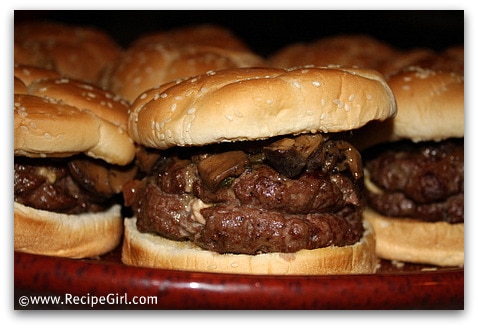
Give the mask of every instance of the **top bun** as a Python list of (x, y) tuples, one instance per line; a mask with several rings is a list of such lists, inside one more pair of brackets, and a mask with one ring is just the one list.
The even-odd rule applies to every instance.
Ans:
[(16, 88), (14, 98), (14, 151), (15, 155), (31, 157), (65, 157), (82, 152), (91, 157), (101, 159), (112, 164), (125, 165), (132, 161), (135, 155), (135, 147), (126, 130), (129, 106), (123, 101), (114, 95), (87, 83), (64, 78), (57, 79), (39, 79), (27, 85), (25, 89)]
[(415, 142), (424, 141), (438, 141), (449, 138), (460, 138), (464, 136), (464, 80), (463, 75), (452, 72), (439, 71), (415, 67), (411, 67), (390, 77), (388, 82), (396, 97), (398, 112), (392, 123), (392, 140), (409, 139)]
[(175, 146), (204, 145), (218, 142), (256, 140), (280, 135), (322, 132), (339, 132), (358, 128), (372, 120), (383, 120), (394, 115), (396, 110), (395, 100), (392, 92), (381, 75), (374, 70), (360, 69), (303, 67), (291, 70), (264, 68), (242, 68), (213, 71), (179, 82), (172, 82), (150, 90), (141, 95), (132, 105), (128, 128), (131, 136), (136, 142), (149, 147), (163, 149)]
[(104, 31), (91, 27), (75, 26), (52, 22), (39, 22), (24, 22), (15, 24), (14, 33), (14, 63), (41, 67), (56, 70), (64, 76), (92, 83), (97, 83), (103, 69), (111, 62), (117, 58), (123, 49)]
[(269, 64), (274, 67), (286, 68), (298, 66), (309, 65), (321, 66), (334, 65), (353, 67), (371, 68), (379, 71), (383, 64), (396, 54), (396, 50), (386, 43), (366, 35), (357, 34), (355, 35), (337, 35), (320, 39), (309, 43), (297, 43), (286, 46), (269, 57)]
[(147, 90), (178, 79), (191, 77), (211, 70), (240, 67), (264, 66), (262, 58), (248, 51), (226, 49), (198, 44), (180, 45), (173, 43), (149, 43), (142, 46), (136, 46), (126, 51), (115, 61), (104, 75), (101, 83), (104, 88), (120, 95), (131, 103), (142, 93)]
[(242, 40), (238, 39), (233, 33), (226, 29), (215, 25), (198, 25), (185, 27), (143, 35), (133, 42), (104, 73), (101, 79), (101, 85), (106, 89), (120, 95), (131, 103), (142, 93), (147, 90), (175, 80), (203, 74), (211, 70), (240, 67), (265, 66), (264, 59), (251, 51)]
[(40, 67), (20, 64), (14, 64), (14, 77), (20, 79), (25, 85), (29, 85), (34, 82), (41, 80), (46, 79), (60, 78), (62, 76), (57, 71)]
[(440, 53), (428, 48), (417, 48), (398, 52), (395, 56), (390, 57), (379, 71), (387, 77), (401, 72), (412, 67), (419, 67), (425, 69), (443, 72), (453, 72), (460, 75), (464, 75), (464, 45), (456, 45), (447, 48)]
[(198, 44), (206, 46), (211, 46), (226, 49), (242, 51), (250, 51), (250, 50), (246, 43), (240, 39), (229, 30), (221, 26), (210, 24), (204, 24), (200, 25), (196, 25), (186, 26), (164, 31), (155, 32), (143, 35), (134, 41), (129, 48), (142, 47), (152, 44), (165, 43), (175, 43), (179, 45), (183, 44)]

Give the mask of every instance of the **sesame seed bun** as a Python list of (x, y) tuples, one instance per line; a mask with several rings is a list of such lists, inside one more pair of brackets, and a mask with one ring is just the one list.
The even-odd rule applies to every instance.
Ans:
[(371, 120), (383, 120), (396, 114), (394, 96), (382, 76), (375, 71), (362, 69), (326, 68), (307, 67), (291, 70), (260, 68), (229, 69), (214, 71), (188, 79), (180, 83), (170, 83), (150, 90), (141, 95), (133, 104), (128, 127), (131, 136), (137, 143), (150, 147), (161, 149), (173, 146), (200, 145), (213, 143), (264, 139), (279, 135), (324, 132), (340, 132), (359, 128)]
[(358, 67), (379, 70), (388, 59), (396, 54), (396, 50), (391, 46), (386, 43), (367, 35), (355, 35), (336, 35), (319, 39), (308, 43), (305, 42), (288, 45), (274, 53), (268, 58), (268, 62), (272, 67), (285, 68), (308, 65), (322, 66), (333, 65), (352, 67)]
[(130, 48), (118, 58), (104, 75), (102, 79), (102, 84), (104, 88), (122, 96), (131, 103), (144, 91), (181, 78), (186, 78), (218, 69), (240, 67), (264, 66), (263, 59), (247, 50), (239, 50), (195, 43), (180, 44), (175, 42), (167, 42), (147, 43), (138, 41), (138, 44)]
[(393, 120), (393, 129), (392, 140), (409, 139), (416, 142), (421, 141), (439, 141), (447, 138), (464, 137), (464, 76), (456, 73), (424, 69), (414, 66), (390, 77), (387, 82), (395, 95), (398, 109), (397, 115)]
[(200, 25), (196, 25), (184, 26), (172, 29), (143, 34), (132, 42), (129, 48), (143, 47), (150, 44), (169, 43), (174, 43), (178, 45), (191, 44), (216, 47), (219, 48), (240, 51), (250, 51), (250, 50), (246, 43), (240, 39), (230, 30), (222, 26), (210, 24), (202, 24)]
[(352, 141), (358, 150), (363, 150), (382, 143), (404, 140), (411, 140), (415, 142), (426, 141), (439, 141), (449, 138), (464, 138), (464, 76), (459, 73), (421, 68), (416, 66), (410, 66), (387, 78), (387, 82), (395, 96), (398, 110), (396, 116), (382, 122), (371, 122), (355, 132)]
[(28, 85), (28, 94), (14, 94), (14, 154), (30, 157), (64, 157), (80, 153), (84, 153), (91, 157), (101, 159), (109, 163), (123, 165), (130, 163), (135, 155), (134, 144), (127, 133), (126, 128), (129, 106), (118, 98), (92, 85), (82, 82), (63, 78), (61, 79), (42, 79)]
[(35, 66), (55, 70), (64, 76), (77, 79), (91, 83), (98, 83), (103, 69), (119, 55), (122, 50), (110, 36), (101, 30), (92, 27), (68, 25), (55, 22), (32, 21), (15, 24), (14, 33), (14, 63)]

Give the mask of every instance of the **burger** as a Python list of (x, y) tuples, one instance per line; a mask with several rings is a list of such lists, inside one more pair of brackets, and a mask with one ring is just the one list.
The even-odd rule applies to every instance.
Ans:
[(103, 30), (93, 27), (71, 25), (50, 21), (25, 21), (14, 24), (14, 63), (17, 64), (34, 66), (57, 71), (63, 76), (91, 83), (98, 84), (103, 70), (122, 53), (122, 48)]
[(58, 77), (41, 77), (41, 69), (16, 66), (14, 108), (14, 250), (34, 254), (75, 258), (95, 257), (111, 251), (121, 243), (123, 224), (121, 212), (121, 193), (123, 183), (134, 176), (137, 169), (132, 165), (135, 154), (134, 143), (128, 135), (126, 127), (129, 106), (125, 102), (115, 96), (85, 82)]
[(142, 93), (147, 90), (178, 79), (202, 74), (208, 71), (227, 68), (260, 66), (264, 65), (264, 59), (250, 51), (242, 42), (226, 29), (207, 25), (199, 25), (144, 35), (136, 39), (104, 72), (101, 84), (104, 88), (119, 95), (131, 103)]
[[(415, 67), (410, 67), (388, 78), (388, 83), (396, 96), (398, 114), (380, 127), (367, 128), (369, 139), (381, 142), (372, 146), (370, 141), (366, 150), (362, 151), (363, 156), (368, 207), (364, 213), (366, 220), (371, 223), (376, 233), (377, 243), (377, 255), (381, 258), (394, 261), (427, 264), (439, 266), (464, 266), (464, 80), (462, 74)], [(383, 137), (377, 138), (376, 133)]]
[(375, 242), (373, 230), (361, 220), (365, 204), (363, 194), (363, 173), (360, 153), (347, 142), (348, 133), (372, 120), (384, 120), (396, 114), (394, 96), (382, 76), (375, 71), (362, 69), (301, 67), (293, 69), (247, 68), (217, 70), (149, 90), (138, 97), (132, 106), (128, 126), (131, 137), (144, 149), (138, 160), (144, 177), (126, 182), (123, 188), (124, 205), (131, 208), (133, 215), (125, 220), (125, 234), (122, 249), (122, 262), (128, 265), (190, 271), (253, 274), (332, 274), (373, 273), (376, 269)]
[(352, 67), (370, 68), (378, 71), (383, 74), (382, 67), (392, 58), (397, 56), (398, 50), (392, 46), (385, 42), (365, 34), (338, 34), (307, 42), (302, 42), (290, 44), (280, 49), (268, 57), (268, 62), (271, 67), (285, 68), (297, 66), (310, 65), (320, 66), (333, 65)]

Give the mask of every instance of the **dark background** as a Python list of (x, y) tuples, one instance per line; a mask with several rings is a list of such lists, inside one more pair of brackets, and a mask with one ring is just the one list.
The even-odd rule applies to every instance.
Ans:
[(364, 10), (343, 11), (319, 10), (239, 10), (217, 11), (213, 10), (201, 11), (154, 10), (90, 11), (74, 10), (62, 11), (14, 11), (14, 22), (36, 19), (45, 19), (79, 25), (92, 25), (107, 31), (122, 47), (127, 47), (129, 43), (142, 34), (182, 26), (205, 23), (214, 23), (228, 28), (247, 43), (256, 53), (265, 56), (292, 42), (310, 41), (323, 37), (344, 33), (358, 33), (367, 34), (399, 48), (428, 47), (438, 51), (452, 45), (464, 44), (465, 18), (463, 10), (388, 10), (384, 11)]

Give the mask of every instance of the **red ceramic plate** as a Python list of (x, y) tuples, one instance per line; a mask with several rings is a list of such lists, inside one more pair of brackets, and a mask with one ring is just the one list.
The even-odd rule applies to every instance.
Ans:
[(14, 286), (15, 309), (464, 309), (464, 270), (460, 268), (437, 268), (412, 265), (398, 266), (383, 260), (377, 274), (361, 275), (303, 276), (264, 276), (199, 273), (132, 267), (121, 264), (119, 249), (97, 260), (74, 260), (34, 255), (16, 252), (14, 256)]

